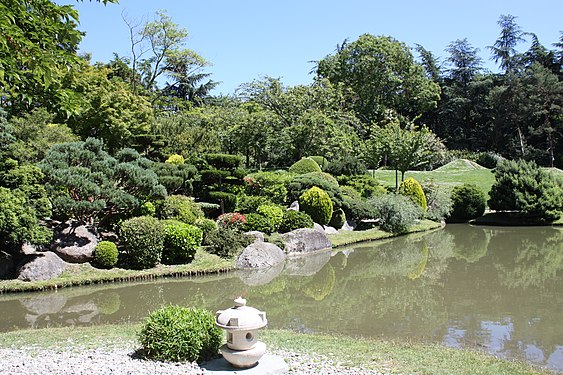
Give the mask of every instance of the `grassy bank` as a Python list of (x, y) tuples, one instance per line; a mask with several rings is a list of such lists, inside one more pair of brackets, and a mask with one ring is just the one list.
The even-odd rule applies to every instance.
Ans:
[[(377, 228), (373, 228), (365, 231), (341, 231), (337, 234), (328, 235), (333, 247), (343, 246), (361, 242), (377, 240), (394, 237), (399, 235), (383, 231)], [(440, 223), (428, 220), (421, 220), (419, 224), (413, 226), (409, 229), (409, 233), (425, 231), (441, 228), (442, 225)]]
[[(487, 195), (495, 180), (492, 170), (482, 167), (476, 164), (462, 159), (458, 159), (432, 171), (407, 171), (404, 178), (412, 177), (422, 183), (428, 183), (430, 182), (450, 188), (466, 183), (471, 183), (475, 184)], [(395, 170), (374, 170), (374, 177), (380, 181), (380, 183), (386, 186), (395, 186)]]
[(36, 291), (45, 290), (51, 290), (66, 287), (125, 281), (142, 280), (147, 280), (166, 277), (190, 276), (216, 273), (224, 271), (231, 270), (234, 266), (234, 260), (226, 260), (201, 250), (198, 250), (193, 261), (189, 264), (168, 266), (164, 265), (160, 265), (154, 268), (142, 270), (135, 270), (115, 268), (109, 270), (96, 268), (87, 263), (78, 265), (71, 265), (58, 277), (46, 281), (28, 282), (16, 280), (5, 280), (0, 282), (0, 293)]
[[(447, 348), (442, 345), (383, 341), (382, 340), (311, 334), (301, 334), (279, 330), (263, 330), (261, 333), (263, 341), (271, 348), (318, 356), (319, 362), (328, 356), (345, 366), (354, 367), (362, 366), (375, 369), (382, 372), (398, 374), (548, 374), (551, 372), (535, 368), (526, 363), (503, 360), (475, 350), (462, 350)], [(124, 347), (136, 350), (136, 332), (140, 330), (140, 325), (116, 325), (79, 328), (68, 328), (28, 330), (0, 334), (0, 347), (17, 349), (22, 348), (38, 352), (43, 349), (58, 350), (72, 352), (87, 348), (107, 348)]]

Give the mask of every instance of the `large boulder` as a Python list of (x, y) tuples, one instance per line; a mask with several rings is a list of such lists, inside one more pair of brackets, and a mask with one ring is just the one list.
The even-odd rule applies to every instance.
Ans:
[(15, 263), (12, 255), (6, 252), (2, 251), (0, 251), (0, 279), (8, 279), (13, 278), (13, 277), (15, 273)]
[(324, 231), (321, 231), (310, 228), (302, 228), (286, 233), (281, 236), (285, 244), (285, 250), (288, 255), (302, 255), (321, 250), (331, 248), (332, 245), (327, 235)]
[(70, 263), (84, 263), (92, 261), (94, 250), (98, 242), (98, 236), (95, 227), (73, 221), (62, 224), (55, 232), (52, 250), (64, 260)]
[(252, 269), (272, 267), (284, 261), (286, 256), (284, 252), (275, 244), (266, 242), (255, 242), (247, 246), (239, 256), (236, 263), (237, 268), (252, 268)]
[(52, 252), (45, 252), (30, 256), (25, 258), (23, 265), (19, 267), (18, 275), (18, 279), (24, 281), (40, 281), (47, 280), (59, 276), (65, 269), (65, 262), (54, 253)]

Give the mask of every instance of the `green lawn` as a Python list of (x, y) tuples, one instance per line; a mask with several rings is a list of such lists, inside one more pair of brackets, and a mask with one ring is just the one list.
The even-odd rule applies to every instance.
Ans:
[[(407, 171), (404, 178), (412, 177), (422, 183), (426, 183), (431, 182), (451, 188), (456, 185), (460, 185), (466, 183), (472, 183), (478, 186), (484, 192), (488, 194), (495, 180), (494, 175), (491, 170), (478, 165), (478, 164), (462, 159), (458, 159), (432, 171)], [(395, 170), (375, 170), (373, 173), (374, 177), (379, 180), (382, 185), (395, 187)]]

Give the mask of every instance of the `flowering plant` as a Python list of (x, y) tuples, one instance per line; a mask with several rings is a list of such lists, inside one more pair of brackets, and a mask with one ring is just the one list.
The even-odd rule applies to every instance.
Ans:
[(236, 212), (226, 213), (219, 216), (217, 223), (219, 227), (238, 230), (242, 229), (246, 222), (246, 218), (243, 214)]

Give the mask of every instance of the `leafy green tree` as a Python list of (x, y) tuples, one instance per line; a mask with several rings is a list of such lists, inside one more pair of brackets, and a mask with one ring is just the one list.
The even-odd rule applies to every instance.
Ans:
[(141, 156), (135, 151), (131, 149), (125, 149), (121, 151), (114, 157), (110, 156), (103, 148), (103, 143), (99, 140), (90, 138), (85, 141), (58, 144), (52, 147), (40, 165), (46, 179), (46, 186), (51, 196), (55, 215), (62, 217), (70, 217), (88, 223), (107, 224), (109, 220), (121, 215), (127, 216), (140, 207), (144, 202), (164, 197), (166, 193), (164, 186), (160, 185), (156, 174), (149, 169), (151, 162)]
[(326, 78), (334, 85), (342, 84), (347, 91), (346, 101), (357, 112), (361, 120), (367, 124), (380, 121), (388, 110), (392, 110), (402, 116), (413, 118), (431, 109), (436, 107), (440, 90), (438, 85), (426, 77), (424, 68), (415, 61), (408, 47), (404, 44), (391, 37), (365, 34), (352, 43), (343, 43), (334, 55), (329, 55), (318, 62), (316, 72), (319, 78)]
[(376, 127), (369, 143), (368, 148), (374, 156), (373, 158), (381, 160), (384, 156), (389, 160), (396, 171), (396, 190), (399, 187), (398, 172), (401, 171), (401, 181), (403, 181), (406, 171), (422, 167), (431, 163), (430, 162), (446, 149), (438, 137), (425, 126), (419, 129), (411, 123), (407, 128), (402, 128), (397, 120), (391, 118), (389, 123), (382, 127)]

